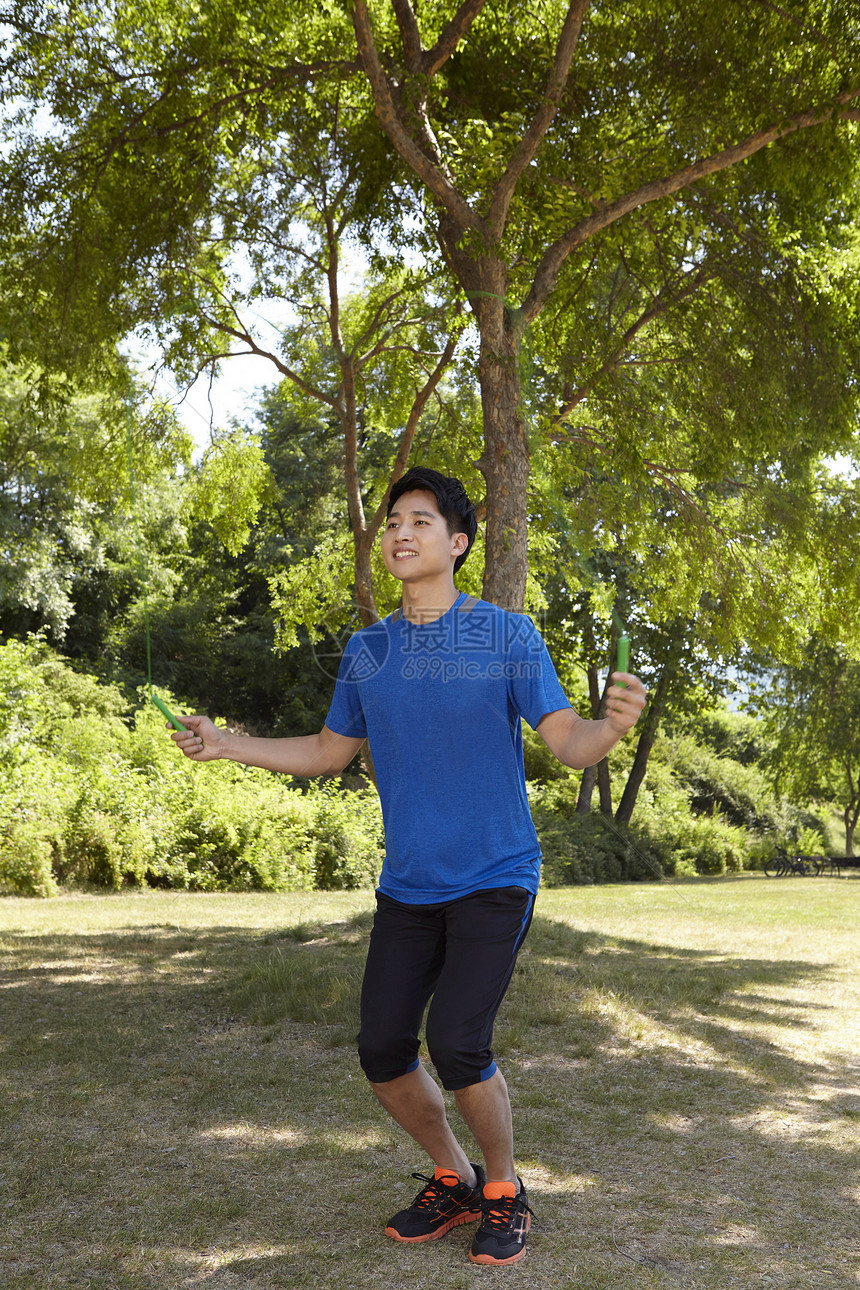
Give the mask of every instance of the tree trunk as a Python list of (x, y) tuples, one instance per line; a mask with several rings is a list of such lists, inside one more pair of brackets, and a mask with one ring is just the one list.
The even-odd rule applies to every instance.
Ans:
[(613, 814), (611, 791), (611, 783), (608, 758), (604, 757), (597, 765), (597, 780), (601, 813), (611, 818)]
[[(591, 808), (591, 802), (595, 783), (599, 788), (600, 811), (607, 815), (612, 816), (611, 787), (608, 758), (604, 757), (599, 763), (584, 770), (576, 809), (577, 813), (588, 814)], [(591, 715), (594, 720), (600, 719), (604, 712), (606, 692), (610, 683), (608, 675), (602, 695), (600, 694), (597, 669), (591, 664), (587, 669)]]
[(506, 610), (521, 613), (524, 607), (528, 564), (527, 535), (527, 495), (529, 476), (529, 448), (526, 427), (522, 416), (518, 364), (518, 339), (506, 317), (501, 337), (503, 343), (497, 347), (494, 338), (481, 337), (480, 378), (483, 414), (484, 446), (479, 464), (486, 482), (486, 505), (484, 598)]
[(597, 781), (597, 765), (586, 767), (583, 772), (576, 808), (576, 813), (583, 814), (589, 814), (591, 809), (591, 802), (595, 785)]
[(374, 539), (372, 535), (364, 531), (353, 534), (355, 563), (355, 601), (363, 627), (379, 621), (379, 616), (374, 593), (371, 560)]
[[(611, 782), (608, 755), (597, 762), (596, 775), (601, 813), (612, 818)], [(589, 668), (589, 689), (594, 719), (600, 719), (605, 715), (606, 695), (611, 682), (611, 668), (607, 674), (602, 694), (599, 694), (597, 673), (595, 668)]]
[[(576, 809), (577, 813), (586, 814), (590, 812), (593, 793), (594, 788), (597, 782), (597, 766), (595, 765), (584, 768)], [(597, 671), (595, 665), (588, 665), (586, 672), (588, 684), (591, 715), (592, 719), (597, 719), (600, 701)], [(593, 639), (589, 643), (593, 646)]]
[(854, 838), (857, 824), (860, 817), (860, 797), (854, 796), (843, 812), (843, 817), (845, 829), (845, 853), (847, 859), (853, 857), (854, 847)]
[(674, 670), (674, 660), (670, 659), (665, 665), (655, 690), (650, 699), (637, 744), (634, 761), (615, 816), (618, 822), (629, 823), (634, 809), (639, 790), (644, 779), (650, 754), (654, 744)]
[(506, 299), (507, 269), (491, 252), (476, 260), (465, 256), (459, 246), (461, 231), (443, 221), (439, 237), (449, 263), (462, 284), (478, 326), (480, 337), (479, 370), (483, 420), (483, 450), (477, 464), (485, 479), (485, 564), (483, 598), (510, 611), (521, 613), (524, 607), (528, 564), (528, 512), (527, 497), (530, 469), (528, 430), (522, 411), (520, 356), (523, 323), (519, 311), (512, 309)]

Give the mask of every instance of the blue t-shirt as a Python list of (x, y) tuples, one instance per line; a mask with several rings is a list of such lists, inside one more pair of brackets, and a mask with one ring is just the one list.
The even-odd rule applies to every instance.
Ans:
[(460, 594), (451, 609), (430, 625), (413, 625), (398, 612), (352, 635), (343, 656), (326, 725), (335, 733), (369, 740), (383, 812), (386, 852), (378, 889), (403, 903), (426, 904), (455, 899), (481, 889), (515, 885), (537, 892), (541, 855), (527, 800), (520, 717), (534, 728), (547, 713), (569, 707), (543, 640), (530, 619)]

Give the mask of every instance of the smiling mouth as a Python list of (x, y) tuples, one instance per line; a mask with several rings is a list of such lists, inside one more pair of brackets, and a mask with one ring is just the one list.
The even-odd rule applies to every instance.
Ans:
[(411, 557), (417, 556), (417, 552), (409, 550), (402, 550), (404, 551), (395, 552), (394, 556), (395, 560), (399, 560)]

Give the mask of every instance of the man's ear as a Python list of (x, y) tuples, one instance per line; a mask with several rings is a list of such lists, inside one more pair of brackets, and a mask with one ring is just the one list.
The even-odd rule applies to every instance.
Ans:
[(464, 533), (460, 532), (454, 535), (453, 550), (456, 556), (460, 555), (467, 549), (468, 543), (468, 536)]

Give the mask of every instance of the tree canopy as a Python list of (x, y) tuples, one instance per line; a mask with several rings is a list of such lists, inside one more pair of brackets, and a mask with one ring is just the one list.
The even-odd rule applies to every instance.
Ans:
[(853, 855), (855, 832), (860, 815), (860, 666), (826, 640), (815, 636), (808, 641), (804, 657), (797, 665), (778, 668), (762, 698), (765, 717), (776, 738), (770, 759), (782, 788), (805, 795), (808, 799), (838, 802), (845, 830), (845, 855)]
[[(718, 557), (731, 499), (757, 487), (785, 517), (792, 512), (792, 491), (822, 453), (852, 447), (857, 413), (857, 139), (860, 39), (856, 15), (836, 0), (724, 6), (541, 0), (524, 10), (482, 0), (412, 6), (408, 0), (319, 1), (296, 12), (270, 2), (246, 11), (230, 0), (209, 5), (51, 4), (28, 0), (6, 14), (7, 146), (3, 156), (4, 320), (13, 350), (68, 369), (97, 365), (103, 342), (142, 328), (158, 340), (177, 373), (190, 375), (234, 346), (259, 349), (336, 407), (356, 551), (364, 534), (355, 389), (390, 389), (393, 368), (356, 369), (380, 338), (339, 328), (341, 249), (358, 246), (371, 267), (384, 346), (401, 365), (397, 396), (378, 406), (408, 453), (411, 401), (436, 380), (457, 306), (475, 320), (475, 343), (463, 345), (464, 372), (480, 387), (483, 443), (476, 458), (486, 486), (486, 595), (519, 610), (525, 597), (529, 520), (539, 486), (530, 464), (550, 446), (593, 517), (589, 549), (635, 496), (656, 488), (670, 504), (704, 518), (697, 539)], [(273, 295), (290, 304), (298, 321), (273, 345), (254, 326), (255, 302)], [(401, 313), (388, 326), (378, 309), (395, 298)]]

